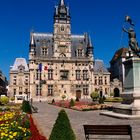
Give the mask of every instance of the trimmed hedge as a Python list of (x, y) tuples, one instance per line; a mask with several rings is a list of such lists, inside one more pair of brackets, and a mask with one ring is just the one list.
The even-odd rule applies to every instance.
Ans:
[(64, 109), (62, 109), (59, 113), (56, 121), (52, 130), (49, 140), (76, 140), (75, 134), (74, 133), (71, 127), (71, 125), (68, 117)]
[(115, 98), (110, 97), (112, 98), (108, 98), (104, 101), (107, 102), (122, 102), (124, 100), (120, 97), (113, 97)]
[(29, 101), (24, 100), (22, 103), (22, 107), (21, 108), (23, 112), (30, 114), (32, 114), (31, 106), (29, 102)]

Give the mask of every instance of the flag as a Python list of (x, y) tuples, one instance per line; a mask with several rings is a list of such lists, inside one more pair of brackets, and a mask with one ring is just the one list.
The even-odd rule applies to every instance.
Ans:
[(125, 22), (127, 22), (131, 25), (134, 26), (134, 24), (130, 16), (126, 16), (125, 18)]
[(42, 69), (42, 63), (40, 63), (39, 66), (39, 68), (38, 68), (41, 73)]

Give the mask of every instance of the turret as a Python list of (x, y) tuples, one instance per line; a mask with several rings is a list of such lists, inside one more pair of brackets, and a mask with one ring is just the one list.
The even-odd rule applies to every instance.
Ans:
[(64, 0), (60, 0), (59, 5), (55, 7), (54, 19), (54, 23), (70, 23), (70, 16), (69, 11), (69, 7), (66, 6)]
[(93, 57), (93, 46), (91, 41), (91, 37), (89, 36), (88, 36), (87, 49), (87, 56), (92, 57)]

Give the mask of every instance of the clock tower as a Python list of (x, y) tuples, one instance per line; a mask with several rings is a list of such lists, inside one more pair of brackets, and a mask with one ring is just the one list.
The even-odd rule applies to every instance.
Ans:
[(54, 57), (71, 57), (71, 30), (70, 19), (71, 19), (69, 11), (69, 7), (66, 6), (64, 0), (60, 0), (59, 5), (55, 7), (54, 20), (54, 30), (53, 37), (54, 41), (53, 50)]

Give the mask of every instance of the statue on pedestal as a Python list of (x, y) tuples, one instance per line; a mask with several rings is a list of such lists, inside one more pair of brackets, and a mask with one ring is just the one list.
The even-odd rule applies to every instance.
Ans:
[[(138, 56), (140, 57), (140, 53), (139, 55), (140, 52), (140, 49), (138, 43), (136, 39), (136, 34), (133, 28), (131, 27), (128, 28), (130, 29), (127, 29), (123, 27), (123, 31), (127, 33), (128, 33), (129, 42), (129, 46), (132, 52)], [(129, 23), (130, 25), (134, 26), (134, 25), (130, 17), (128, 16), (127, 15), (125, 21)]]

